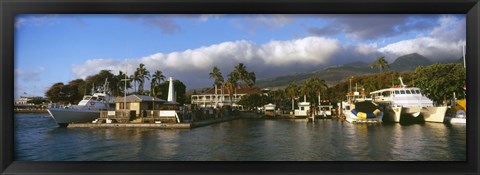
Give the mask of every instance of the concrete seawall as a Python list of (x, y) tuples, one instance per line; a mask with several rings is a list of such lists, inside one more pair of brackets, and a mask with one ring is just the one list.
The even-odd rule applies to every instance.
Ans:
[(217, 123), (226, 122), (224, 121), (229, 121), (241, 118), (242, 117), (234, 116), (233, 117), (229, 117), (214, 119), (199, 121), (197, 121), (189, 123), (76, 123), (70, 124), (66, 127), (73, 128), (84, 128), (88, 127), (99, 128), (124, 128), (128, 127), (129, 128), (148, 128), (171, 129), (188, 129), (205, 126)]
[(297, 119), (299, 118), (285, 117), (286, 116), (280, 117), (264, 117), (260, 115), (253, 113), (241, 113), (243, 114), (219, 118), (209, 119), (207, 120), (195, 121), (187, 123), (76, 123), (67, 125), (70, 128), (86, 128), (90, 127), (95, 128), (148, 128), (171, 129), (190, 129), (209, 125), (224, 122), (245, 118), (246, 119)]

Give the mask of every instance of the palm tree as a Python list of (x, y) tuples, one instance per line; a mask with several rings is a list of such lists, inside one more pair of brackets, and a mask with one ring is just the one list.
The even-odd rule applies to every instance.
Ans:
[[(224, 80), (224, 79), (220, 71), (220, 69), (218, 69), (215, 65), (212, 70), (213, 71), (209, 73), (209, 78), (213, 78), (214, 80), (214, 84), (216, 90), (218, 85), (219, 86), (223, 84)], [(215, 93), (217, 93), (216, 91)]]
[(157, 96), (158, 92), (157, 90), (156, 92), (157, 85), (158, 85), (163, 81), (165, 80), (165, 76), (164, 76), (162, 71), (158, 70), (157, 71), (156, 70), (152, 76), (151, 85), (151, 95), (155, 97)]
[(116, 87), (120, 89), (118, 89), (119, 95), (123, 94), (126, 90), (125, 87), (125, 83), (127, 83), (126, 86), (127, 89), (132, 87), (131, 86), (130, 81), (123, 81), (121, 80), (125, 79), (125, 74), (121, 71), (119, 71), (119, 73), (116, 77), (115, 75), (116, 82), (117, 80)]
[(386, 61), (384, 56), (380, 56), (370, 65), (372, 69), (378, 67), (379, 67), (380, 71), (381, 74), (383, 72), (381, 71), (385, 68), (390, 68), (389, 63)]
[(302, 95), (308, 96), (309, 98), (309, 100), (311, 100), (315, 102), (315, 96), (320, 95), (326, 92), (327, 86), (325, 80), (321, 80), (317, 78), (313, 77), (309, 78), (310, 79), (305, 80), (301, 88), (300, 87)]
[(139, 78), (140, 80), (138, 72), (134, 72), (134, 74), (130, 76), (131, 81), (135, 82), (134, 83), (134, 89), (136, 95), (137, 93), (137, 82), (139, 82)]
[(138, 76), (138, 80), (140, 84), (139, 83), (138, 91), (143, 94), (144, 88), (145, 79), (149, 80), (150, 78), (150, 72), (143, 66), (146, 66), (142, 63), (141, 62), (138, 68), (137, 68), (135, 72)]
[(256, 78), (255, 73), (253, 72), (249, 72), (246, 70), (246, 66), (242, 63), (239, 63), (234, 69), (232, 72), (236, 77), (249, 87), (251, 87), (255, 84)]
[(232, 106), (233, 100), (233, 93), (237, 86), (237, 84), (238, 78), (234, 75), (236, 74), (232, 74), (233, 72), (232, 73), (228, 75), (228, 77), (227, 81), (224, 82), (224, 84), (228, 91), (230, 99), (230, 106)]
[(290, 97), (291, 97), (292, 103), (292, 110), (294, 110), (294, 99), (299, 95), (299, 91), (298, 87), (295, 82), (293, 82), (289, 83), (289, 84), (285, 90), (286, 94)]

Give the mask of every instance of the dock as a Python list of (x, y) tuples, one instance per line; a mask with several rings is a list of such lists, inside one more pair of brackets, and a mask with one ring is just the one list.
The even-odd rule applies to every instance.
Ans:
[(72, 123), (67, 126), (69, 128), (147, 128), (170, 129), (190, 129), (209, 125), (233, 120), (241, 118), (242, 117), (233, 116), (235, 117), (229, 117), (212, 119), (206, 120), (198, 121), (183, 123)]

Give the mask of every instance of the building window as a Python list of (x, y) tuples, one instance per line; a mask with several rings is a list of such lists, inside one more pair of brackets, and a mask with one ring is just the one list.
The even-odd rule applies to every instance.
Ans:
[[(124, 108), (125, 104), (126, 103), (119, 103), (120, 107), (119, 105), (119, 109), (124, 109), (126, 108)], [(130, 103), (127, 102), (126, 104), (127, 108), (126, 109), (130, 109)]]

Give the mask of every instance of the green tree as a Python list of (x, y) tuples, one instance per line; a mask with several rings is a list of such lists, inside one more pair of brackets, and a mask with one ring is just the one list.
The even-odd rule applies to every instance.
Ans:
[(64, 88), (64, 92), (69, 98), (65, 100), (67, 101), (71, 104), (76, 104), (83, 99), (83, 96), (86, 95), (86, 91), (87, 87), (86, 86), (86, 82), (82, 79), (77, 79), (70, 81)]
[(158, 70), (157, 71), (156, 70), (152, 76), (151, 85), (151, 92), (150, 90), (151, 96), (157, 97), (160, 92), (160, 90), (158, 88), (158, 84), (165, 80), (165, 76), (164, 76), (162, 71)]
[(49, 100), (55, 103), (66, 103), (66, 99), (65, 96), (67, 93), (66, 94), (66, 89), (64, 83), (60, 82), (54, 84), (46, 91), (45, 95)]
[(253, 94), (245, 95), (236, 103), (240, 105), (241, 105), (247, 109), (250, 110), (254, 109), (257, 107), (262, 107), (268, 103), (268, 99), (266, 96), (256, 93)]
[(212, 70), (209, 74), (209, 78), (213, 78), (214, 80), (214, 86), (221, 86), (223, 84), (224, 80), (224, 79), (220, 71), (220, 69), (218, 69), (215, 65)]
[(318, 101), (318, 95), (325, 93), (328, 87), (323, 79), (321, 80), (315, 77), (312, 77), (305, 80), (300, 88), (301, 92), (302, 95), (306, 95), (308, 99), (308, 101), (312, 102), (314, 104), (319, 104)]
[[(131, 88), (131, 80), (125, 81), (123, 80), (125, 79), (129, 79), (128, 75), (126, 75), (121, 71), (119, 71), (119, 74), (115, 76), (117, 87), (118, 89), (119, 87), (118, 93), (114, 95), (117, 96), (123, 96), (125, 92), (127, 89)], [(125, 88), (126, 85), (126, 89)]]
[(246, 70), (246, 66), (242, 63), (240, 63), (236, 66), (235, 66), (233, 71), (232, 74), (236, 76), (235, 77), (242, 81), (246, 86), (251, 87), (255, 84), (256, 78), (256, 76), (254, 72), (249, 72)]
[(417, 67), (414, 78), (415, 86), (420, 88), (424, 95), (436, 102), (441, 104), (445, 100), (453, 98), (453, 94), (455, 91), (457, 98), (465, 98), (466, 76), (466, 71), (461, 64), (455, 64), (434, 64), (426, 67), (422, 66)]
[(386, 61), (384, 56), (380, 56), (378, 57), (377, 57), (375, 61), (370, 65), (372, 69), (378, 67), (380, 69), (380, 73), (382, 73), (382, 70), (385, 68), (390, 68), (389, 63)]
[[(112, 71), (108, 70), (101, 70), (98, 74), (92, 75), (87, 77), (85, 81), (88, 85), (89, 87), (93, 86), (94, 90), (102, 90), (103, 92), (103, 87), (105, 83), (106, 79), (109, 83), (108, 89), (111, 91), (112, 89), (116, 89), (120, 88), (115, 83), (111, 83), (112, 80), (114, 80), (115, 75), (110, 72)], [(116, 94), (118, 91), (119, 90), (115, 90)], [(94, 92), (89, 92), (92, 93), (96, 93)]]
[[(186, 87), (184, 83), (179, 80), (175, 80), (173, 81), (174, 89), (174, 94), (176, 97), (176, 102), (181, 103), (179, 104), (184, 104), (186, 101), (187, 96), (186, 95)], [(158, 86), (159, 88), (161, 93), (160, 96), (161, 99), (167, 99), (168, 95), (169, 83), (169, 81), (164, 81), (164, 82), (159, 84)]]
[(230, 99), (230, 106), (232, 106), (233, 102), (233, 94), (236, 88), (237, 88), (237, 84), (238, 78), (237, 79), (236, 74), (233, 74), (233, 72), (229, 74), (228, 77), (227, 81), (224, 82), (224, 85), (228, 92)]
[(286, 88), (285, 90), (287, 97), (288, 95), (291, 99), (292, 105), (292, 110), (296, 109), (294, 107), (294, 99), (298, 97), (299, 95), (299, 88), (295, 82), (291, 82)]
[(137, 76), (137, 80), (139, 83), (138, 89), (138, 93), (143, 94), (144, 88), (145, 79), (149, 80), (150, 78), (150, 72), (143, 66), (146, 66), (142, 63), (140, 63), (138, 68), (136, 69), (135, 73)]

